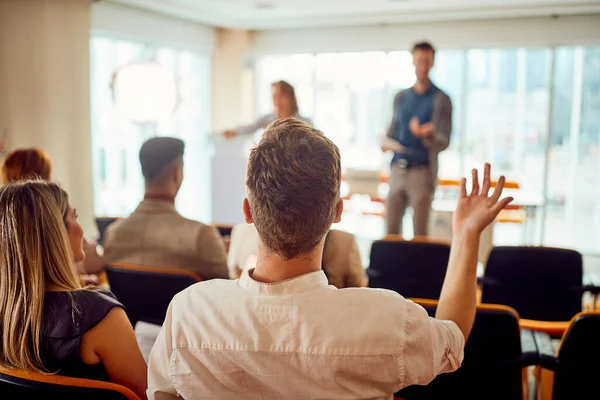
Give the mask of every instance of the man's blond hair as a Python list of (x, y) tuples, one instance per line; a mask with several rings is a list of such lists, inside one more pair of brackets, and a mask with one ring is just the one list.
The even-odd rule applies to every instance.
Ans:
[(336, 206), (340, 197), (341, 167), (339, 149), (322, 132), (299, 120), (293, 118), (279, 119), (268, 126), (258, 146), (252, 150), (249, 158), (246, 183), (248, 191), (248, 199), (256, 228), (264, 245), (284, 259), (294, 258), (313, 249), (322, 239), (331, 227), (336, 214)]

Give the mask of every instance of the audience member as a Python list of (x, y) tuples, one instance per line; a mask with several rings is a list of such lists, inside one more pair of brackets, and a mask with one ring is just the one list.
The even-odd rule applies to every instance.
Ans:
[(392, 291), (363, 288), (340, 289), (330, 286), (321, 268), (325, 237), (332, 223), (340, 221), (343, 205), (340, 195), (341, 168), (339, 149), (319, 131), (298, 120), (284, 119), (269, 125), (258, 147), (251, 151), (247, 172), (247, 198), (242, 205), (246, 223), (254, 223), (259, 234), (257, 266), (243, 274), (239, 280), (204, 282), (194, 285), (175, 296), (168, 310), (165, 322), (150, 355), (148, 396), (152, 399), (194, 398), (201, 394), (206, 398), (388, 398), (399, 389), (414, 384), (427, 384), (438, 374), (456, 370), (463, 360), (465, 341), (471, 330), (475, 315), (477, 251), (480, 233), (511, 199), (499, 200), (504, 181), (501, 177), (492, 198), (487, 196), (490, 186), (490, 168), (486, 165), (483, 189), (479, 190), (477, 171), (473, 171), (473, 191), (467, 197), (464, 178), (455, 215), (453, 246), (436, 318), (430, 318), (423, 308)]
[[(359, 251), (353, 234), (337, 230), (330, 230), (326, 236), (323, 253), (322, 268), (327, 277), (330, 284), (338, 288), (355, 287), (367, 287), (368, 279), (362, 264)], [(239, 278), (243, 270), (253, 266), (258, 247), (258, 233), (254, 224), (244, 224), (235, 225), (231, 233), (228, 257), (229, 278), (234, 279)]]
[(185, 218), (178, 213), (175, 207), (175, 199), (183, 180), (183, 164), (184, 142), (178, 139), (167, 137), (156, 137), (148, 140), (142, 145), (139, 156), (146, 189), (144, 199), (128, 218), (114, 222), (106, 230), (104, 242), (104, 257), (108, 262), (190, 270), (199, 274), (205, 279), (228, 277), (224, 242), (216, 229), (203, 223)]
[[(0, 167), (3, 183), (15, 182), (28, 179), (37, 178), (48, 181), (52, 180), (52, 162), (50, 157), (45, 151), (35, 148), (25, 148), (21, 149), (17, 149), (7, 154)], [(103, 271), (106, 264), (102, 257), (98, 254), (95, 242), (84, 240), (83, 247), (85, 254), (85, 259), (77, 263), (77, 269), (83, 282), (91, 284), (98, 284), (98, 278), (94, 275)]]
[(234, 129), (230, 129), (223, 132), (223, 136), (227, 139), (237, 136), (252, 135), (258, 130), (266, 128), (269, 124), (278, 119), (293, 117), (301, 120), (312, 125), (311, 119), (299, 115), (299, 108), (294, 87), (286, 81), (281, 80), (272, 83), (271, 87), (273, 107), (273, 112), (259, 118), (254, 122), (248, 125), (240, 126)]
[(112, 381), (128, 387), (144, 399), (146, 386), (146, 365), (138, 346), (134, 332), (122, 305), (108, 292), (82, 289), (75, 270), (74, 262), (84, 258), (82, 246), (83, 231), (77, 220), (77, 213), (69, 204), (67, 194), (55, 184), (38, 180), (6, 184), (0, 190), (0, 309), (10, 311), (0, 313), (0, 368), (55, 373), (70, 376)]

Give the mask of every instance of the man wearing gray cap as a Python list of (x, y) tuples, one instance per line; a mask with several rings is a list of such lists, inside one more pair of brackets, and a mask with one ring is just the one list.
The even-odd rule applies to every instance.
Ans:
[(186, 219), (175, 210), (175, 198), (181, 186), (183, 178), (183, 164), (184, 142), (178, 139), (167, 137), (154, 137), (143, 143), (139, 154), (142, 172), (145, 179), (145, 194), (144, 199), (129, 217), (111, 224), (107, 229), (104, 245), (104, 257), (108, 262), (190, 270), (199, 274), (205, 279), (220, 278), (228, 279), (225, 245), (217, 230), (200, 222)]

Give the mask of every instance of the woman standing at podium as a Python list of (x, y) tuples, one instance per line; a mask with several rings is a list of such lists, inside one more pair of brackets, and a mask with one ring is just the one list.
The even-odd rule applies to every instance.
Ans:
[(271, 84), (273, 104), (274, 109), (272, 113), (261, 117), (251, 124), (224, 131), (223, 136), (227, 139), (237, 136), (250, 135), (256, 132), (258, 129), (265, 128), (272, 122), (278, 119), (292, 117), (299, 119), (307, 123), (313, 125), (310, 119), (300, 116), (294, 88), (288, 82), (281, 80)]

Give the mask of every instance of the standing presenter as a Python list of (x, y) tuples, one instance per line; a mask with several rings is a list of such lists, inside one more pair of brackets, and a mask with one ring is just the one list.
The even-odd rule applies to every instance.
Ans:
[(389, 182), (390, 189), (387, 201), (386, 220), (388, 234), (402, 234), (402, 221), (407, 207), (412, 206), (414, 213), (413, 225), (414, 235), (427, 236), (429, 216), (437, 178), (438, 154), (449, 146), (452, 123), (452, 104), (449, 96), (431, 82), (429, 73), (434, 64), (435, 50), (429, 42), (421, 42), (414, 45), (412, 51), (416, 80), (412, 87), (402, 91), (395, 96), (393, 107), (393, 117), (386, 136), (381, 144), (382, 151), (394, 151)]

